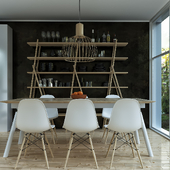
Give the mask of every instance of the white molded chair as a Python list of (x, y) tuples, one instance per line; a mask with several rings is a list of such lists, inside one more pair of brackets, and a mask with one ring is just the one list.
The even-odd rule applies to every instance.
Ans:
[[(106, 156), (106, 158), (109, 152), (110, 148), (110, 147), (113, 141), (114, 141), (114, 146), (111, 160), (110, 167), (111, 169), (116, 147), (117, 139), (120, 140), (121, 140), (126, 144), (128, 143), (129, 147), (130, 145), (131, 147), (134, 158), (134, 154), (133, 150), (134, 148), (137, 152), (142, 168), (143, 168), (143, 164), (140, 156), (133, 133), (135, 131), (141, 128), (142, 126), (142, 120), (140, 106), (138, 101), (133, 99), (119, 99), (115, 104), (112, 110), (112, 111), (109, 123), (107, 127), (109, 129), (113, 131), (114, 131), (114, 133), (109, 145), (108, 150)], [(119, 133), (126, 133), (126, 134), (129, 138), (129, 140), (124, 140), (124, 138), (120, 136), (119, 137)]]
[[(106, 128), (106, 126), (105, 126), (109, 120), (111, 116), (112, 108), (103, 108), (102, 113), (102, 117), (104, 118), (103, 125), (104, 130), (102, 138), (105, 136)], [(107, 95), (106, 98), (121, 98), (117, 95), (116, 95), (110, 94), (112, 95)], [(107, 132), (105, 140), (105, 144), (106, 143), (108, 134), (108, 130)]]
[[(58, 116), (58, 109), (56, 108), (46, 108), (48, 116), (48, 117), (50, 120), (52, 125), (55, 125), (53, 120), (57, 118)], [(46, 94), (48, 95), (43, 95), (39, 98), (56, 98), (52, 95)], [(53, 131), (51, 132), (52, 134), (53, 141), (54, 145), (55, 143), (53, 132), (55, 133), (57, 139), (56, 127), (54, 127)]]
[(93, 131), (99, 127), (96, 115), (96, 113), (94, 105), (92, 101), (88, 99), (74, 99), (76, 100), (71, 100), (68, 105), (64, 122), (63, 127), (64, 128), (72, 132), (69, 144), (69, 148), (67, 154), (65, 165), (65, 169), (66, 168), (69, 156), (73, 141), (73, 138), (78, 137), (82, 138), (75, 133), (85, 133), (89, 136), (88, 137), (85, 141), (89, 138), (90, 143), (97, 169), (98, 167), (98, 166), (94, 150), (91, 137), (90, 134), (91, 131)]
[[(34, 144), (36, 141), (41, 140), (42, 140), (42, 144), (45, 157), (48, 169), (49, 169), (49, 167), (48, 160), (44, 143), (48, 145), (52, 157), (54, 157), (48, 141), (46, 136), (44, 132), (54, 127), (51, 125), (47, 115), (47, 112), (45, 106), (42, 101), (41, 101), (37, 99), (23, 99), (25, 100), (21, 100), (18, 106), (17, 116), (16, 119), (16, 128), (20, 129), (21, 131), (25, 132), (24, 140), (23, 140), (19, 154), (17, 160), (15, 168), (15, 170), (17, 166), (22, 152), (24, 149), (25, 151), (24, 157), (26, 155), (27, 147), (30, 145)], [(36, 137), (34, 134), (34, 141), (31, 141), (30, 139), (30, 135), (31, 137), (32, 133), (39, 133), (41, 137)], [(25, 143), (25, 148), (23, 148)], [(45, 137), (45, 141), (44, 139)]]

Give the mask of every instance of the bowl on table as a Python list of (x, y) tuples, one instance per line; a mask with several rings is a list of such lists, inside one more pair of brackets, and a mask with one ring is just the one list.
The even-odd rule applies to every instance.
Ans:
[(71, 97), (73, 99), (85, 99), (87, 95), (86, 94), (80, 95), (76, 95), (72, 94)]

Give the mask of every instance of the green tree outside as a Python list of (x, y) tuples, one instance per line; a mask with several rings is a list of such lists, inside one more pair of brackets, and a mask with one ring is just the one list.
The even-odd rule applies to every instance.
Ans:
[[(162, 56), (162, 66), (161, 70), (162, 74), (161, 73), (162, 77), (162, 128), (168, 130), (169, 132), (169, 54), (165, 54), (167, 55)], [(170, 49), (162, 49), (162, 51), (167, 51)]]

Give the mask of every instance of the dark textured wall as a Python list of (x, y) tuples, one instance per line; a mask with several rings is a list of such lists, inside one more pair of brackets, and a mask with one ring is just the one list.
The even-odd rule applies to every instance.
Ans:
[[(111, 41), (113, 38), (113, 34), (116, 33), (118, 42), (128, 42), (128, 46), (121, 48), (117, 48), (117, 52), (116, 56), (127, 56), (129, 60), (123, 61), (116, 61), (115, 66), (115, 71), (126, 71), (129, 73), (126, 75), (119, 75), (117, 76), (120, 86), (128, 86), (128, 89), (122, 89), (123, 97), (136, 98), (142, 98), (149, 99), (149, 23), (140, 22), (134, 23), (96, 23), (84, 23), (84, 35), (91, 37), (91, 31), (92, 29), (100, 31), (100, 37), (104, 31), (106, 34), (109, 30), (111, 37)], [(41, 31), (59, 31), (61, 37), (67, 36), (70, 37), (75, 35), (75, 23), (42, 23), (26, 22), (28, 23), (20, 22), (12, 22), (8, 23), (0, 23), (1, 24), (8, 24), (13, 30), (13, 78), (14, 82), (13, 87), (13, 98), (21, 98), (29, 96), (29, 90), (26, 86), (30, 86), (31, 79), (31, 75), (27, 75), (27, 71), (32, 71), (32, 67), (33, 61), (28, 60), (26, 56), (34, 56), (35, 48), (28, 46), (27, 42), (35, 41), (39, 38), (41, 42)], [(101, 85), (103, 81), (108, 81), (108, 75), (80, 75), (79, 78), (83, 77), (85, 81), (93, 81), (93, 85)], [(83, 89), (84, 93), (91, 97), (105, 97), (107, 89)], [(54, 94), (55, 97), (69, 97), (70, 89), (50, 89), (45, 91), (47, 93)], [(52, 77), (59, 80), (63, 82), (71, 81), (72, 75), (47, 75), (43, 77)], [(63, 61), (54, 62), (57, 71), (59, 71), (61, 67), (68, 66), (72, 71), (72, 63), (68, 63)], [(146, 108), (142, 110), (144, 117), (145, 123), (148, 128), (149, 122), (149, 106), (146, 106)], [(62, 127), (63, 121), (64, 118), (60, 118), (56, 119), (55, 121), (57, 128)], [(100, 47), (99, 50), (106, 50), (106, 55), (111, 57), (112, 48), (106, 48)], [(96, 62), (101, 62), (99, 61), (95, 61), (91, 63), (80, 64), (83, 65), (88, 65), (88, 71), (91, 71)], [(52, 49), (56, 50), (61, 48), (43, 48), (42, 51), (47, 51), (49, 54)], [(109, 70), (110, 62), (104, 61), (103, 63), (107, 71)], [(101, 117), (97, 118), (102, 126), (102, 119)], [(40, 97), (38, 90), (36, 93), (36, 97)], [(115, 93), (114, 89), (111, 93)], [(99, 108), (98, 112), (102, 112)], [(65, 110), (61, 110), (61, 112)]]

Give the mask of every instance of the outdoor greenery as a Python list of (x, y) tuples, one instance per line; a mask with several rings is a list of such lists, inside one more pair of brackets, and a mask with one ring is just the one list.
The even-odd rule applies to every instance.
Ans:
[[(169, 131), (169, 54), (167, 54), (162, 57), (162, 128), (163, 128)], [(162, 51), (165, 51), (165, 49), (162, 49)], [(170, 49), (166, 49), (167, 52)]]

